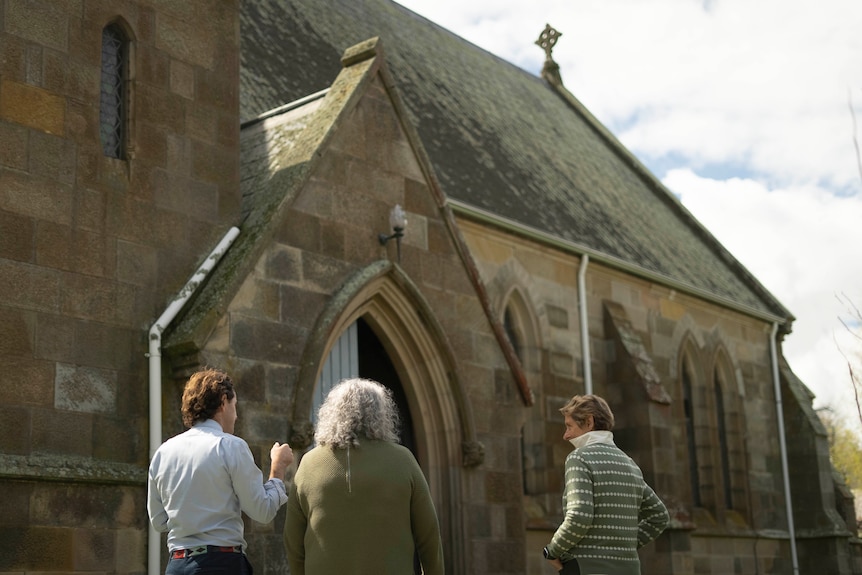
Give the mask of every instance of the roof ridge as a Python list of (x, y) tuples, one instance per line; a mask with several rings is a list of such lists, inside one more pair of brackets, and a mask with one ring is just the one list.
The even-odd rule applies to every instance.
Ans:
[(657, 196), (660, 200), (665, 202), (682, 217), (684, 222), (713, 249), (714, 253), (720, 258), (768, 303), (786, 319), (785, 327), (786, 333), (790, 333), (790, 325), (796, 317), (736, 258), (732, 254), (637, 157), (621, 143), (615, 135), (584, 106), (561, 82), (555, 82), (556, 76), (544, 77), (546, 83), (573, 111), (582, 116), (596, 133), (609, 144), (611, 150), (627, 163)]

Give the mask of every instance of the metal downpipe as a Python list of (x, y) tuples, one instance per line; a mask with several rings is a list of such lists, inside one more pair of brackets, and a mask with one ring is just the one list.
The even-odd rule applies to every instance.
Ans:
[[(230, 247), (241, 231), (235, 226), (230, 228), (216, 247), (199, 267), (149, 330), (149, 343), (147, 355), (149, 359), (149, 460), (161, 444), (162, 411), (161, 406), (162, 387), (161, 368), (161, 338), (163, 333)], [(148, 575), (160, 575), (160, 561), (161, 539), (148, 519)]]
[(777, 353), (777, 343), (778, 323), (774, 321), (770, 341), (770, 347), (776, 405), (776, 412), (778, 424), (779, 440), (786, 505), (786, 509), (790, 539), (793, 573), (797, 575), (799, 571), (798, 559), (796, 545), (796, 538), (791, 497), (787, 451), (783, 414), (783, 403), (780, 382)]
[(592, 394), (593, 390), (591, 368), (590, 344), (588, 326), (586, 285), (585, 278), (586, 272), (589, 262), (589, 254), (582, 254), (578, 275), (579, 309), (581, 342), (584, 376), (585, 394)]

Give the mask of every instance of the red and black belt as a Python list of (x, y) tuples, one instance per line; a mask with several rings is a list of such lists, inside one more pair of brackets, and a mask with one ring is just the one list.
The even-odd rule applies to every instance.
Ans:
[(172, 559), (178, 559), (185, 558), (208, 553), (242, 553), (242, 546), (216, 546), (208, 545), (206, 546), (201, 546), (185, 549), (178, 549), (171, 551), (170, 555)]

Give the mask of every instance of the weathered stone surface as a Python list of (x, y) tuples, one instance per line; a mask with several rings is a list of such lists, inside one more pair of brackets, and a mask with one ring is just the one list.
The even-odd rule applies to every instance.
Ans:
[[(0, 453), (19, 455), (25, 455), (29, 453), (31, 448), (30, 435), (30, 410), (25, 407), (0, 407)], [(0, 524), (7, 520), (9, 514), (21, 510), (14, 507), (10, 509), (6, 509), (6, 513), (0, 515)], [(27, 513), (14, 520), (21, 524), (26, 524)], [(13, 504), (17, 502), (10, 496)], [(7, 495), (4, 489), (4, 500)]]
[(112, 281), (79, 274), (70, 273), (62, 275), (61, 290), (61, 311), (65, 314), (75, 317), (100, 321), (111, 321), (115, 314), (116, 286)]
[[(0, 572), (87, 571), (129, 574), (145, 571), (146, 525), (143, 504), (147, 447), (146, 331), (230, 224), (241, 223), (243, 237), (262, 242), (214, 273), (245, 273), (216, 297), (211, 292), (192, 316), (205, 328), (183, 341), (181, 353), (164, 357), (164, 430), (178, 431), (179, 379), (198, 362), (224, 365), (236, 376), (242, 404), (238, 429), (264, 465), (269, 442), (308, 426), (290, 421), (296, 397), (315, 384), (319, 356), (337, 333), (312, 332), (317, 325), (342, 327), (340, 313), (368, 313), (412, 400), (414, 422), (421, 423), (423, 464), (444, 499), (438, 509), (445, 531), (465, 536), (454, 547), (470, 573), (532, 573), (547, 567), (536, 555), (535, 532), (524, 530), (525, 515), (544, 531), (560, 523), (563, 462), (571, 447), (561, 439), (559, 406), (585, 387), (576, 278), (581, 254), (466, 218), (455, 221), (435, 193), (461, 193), (478, 179), (452, 180), (445, 164), (433, 164), (442, 189), (425, 180), (422, 145), (450, 149), (450, 138), (409, 141), (402, 122), (419, 121), (407, 130), (440, 127), (432, 118), (405, 111), (389, 99), (415, 89), (410, 67), (371, 70), (372, 59), (350, 62), (328, 97), (291, 116), (291, 134), (254, 143), (269, 153), (251, 191), (239, 180), (238, 1), (0, 2), (0, 351), (9, 382), (0, 388), (0, 485), (10, 512), (0, 520)], [(786, 571), (787, 539), (738, 535), (785, 525), (778, 453), (773, 441), (747, 441), (744, 451), (733, 445), (743, 438), (774, 438), (776, 416), (768, 357), (769, 324), (603, 265), (596, 257), (586, 273), (593, 390), (609, 399), (618, 415), (617, 441), (633, 454), (672, 508), (675, 523), (667, 535), (641, 553), (647, 571), (659, 573)], [(749, 467), (732, 470), (732, 500), (751, 501), (749, 509), (722, 509), (719, 465), (704, 465), (703, 495), (711, 509), (692, 513), (680, 385), (681, 354), (698, 360), (693, 406), (711, 413), (709, 379), (721, 349), (743, 408), (726, 412), (731, 457), (747, 452)], [(98, 140), (99, 34), (116, 17), (136, 41), (129, 159), (104, 158)], [(821, 439), (804, 407), (781, 413), (790, 424), (794, 493), (815, 493), (802, 506), (804, 521), (833, 525), (822, 513), (833, 484), (816, 469), (828, 469)], [(523, 298), (527, 370), (535, 405), (526, 407), (491, 327), (514, 290)], [(400, 263), (386, 268), (382, 296), (354, 279), (377, 260), (395, 262), (395, 244), (378, 245), (391, 207), (397, 201), (410, 215)], [(257, 569), (263, 572), (286, 571), (280, 534), (284, 512), (270, 525), (247, 524)], [(266, 189), (269, 211), (284, 216), (271, 224), (258, 212), (247, 220), (240, 193)], [(811, 530), (824, 544), (805, 543), (807, 556), (846, 557), (835, 536)], [(666, 387), (671, 402), (647, 405), (639, 379)], [(604, 299), (624, 306), (626, 322), (604, 324)], [(25, 7), (59, 14), (54, 22), (25, 22)], [(491, 163), (495, 141), (484, 138), (468, 150)], [(596, 184), (615, 175), (584, 164), (583, 176)], [(783, 385), (794, 405), (808, 405), (809, 399), (784, 378)], [(427, 369), (445, 381), (430, 390), (416, 383)], [(717, 425), (698, 421), (697, 436), (717, 436)], [(292, 17), (272, 19), (283, 29), (298, 32)], [(698, 453), (717, 454), (716, 442), (701, 440)], [(466, 239), (468, 255), (451, 231), (453, 222)], [(478, 292), (469, 275), (474, 264), (482, 279)], [(308, 66), (309, 71), (325, 60), (326, 46)], [(684, 276), (700, 281), (700, 270), (683, 268)], [(50, 564), (35, 552), (51, 545)], [(488, 205), (508, 191), (495, 188)], [(552, 209), (538, 223), (554, 224)], [(524, 502), (524, 476), (532, 494)], [(307, 126), (310, 137), (293, 141)], [(181, 313), (173, 329), (190, 319)]]
[(189, 100), (194, 99), (195, 94), (194, 85), (194, 68), (186, 63), (176, 59), (172, 59), (169, 64), (169, 85), (172, 92)]
[(19, 170), (27, 170), (29, 130), (24, 127), (7, 121), (0, 121), (0, 165)]
[(6, 31), (31, 41), (62, 51), (66, 50), (68, 39), (67, 30), (69, 18), (67, 10), (73, 6), (66, 7), (49, 0), (31, 0), (24, 2), (11, 2), (6, 10), (5, 19)]
[(117, 391), (116, 373), (111, 371), (88, 368), (65, 364), (58, 364), (56, 368), (55, 391), (55, 406), (60, 409), (90, 413), (111, 413), (115, 411)]
[(139, 50), (138, 78), (141, 84), (146, 84), (150, 86), (140, 86), (144, 88), (150, 87), (154, 88), (159, 92), (163, 92), (169, 86), (172, 74), (173, 63), (165, 52), (155, 49), (151, 46), (141, 46)]
[(305, 332), (293, 326), (271, 322), (258, 321), (248, 318), (244, 318), (232, 326), (232, 348), (238, 355), (251, 359), (266, 360), (278, 363), (284, 363), (297, 360), (302, 350)]
[(0, 292), (4, 293), (6, 301), (10, 304), (27, 309), (50, 311), (55, 311), (59, 309), (60, 295), (60, 276), (56, 271), (18, 263), (0, 261)]
[[(0, 354), (9, 373), (0, 398), (0, 485), (16, 521), (0, 520), (6, 545), (0, 555), (0, 571), (80, 571), (138, 573), (145, 571), (146, 528), (142, 493), (147, 456), (145, 331), (158, 309), (194, 270), (225, 222), (238, 220), (237, 2), (212, 1), (201, 11), (190, 3), (101, 2), (28, 0), (0, 4), (0, 291)], [(102, 27), (114, 21), (134, 40), (127, 159), (105, 158), (99, 140), (99, 101)], [(192, 166), (190, 117), (195, 118), (194, 130), (220, 146), (221, 156), (212, 163), (210, 181), (189, 179)], [(192, 114), (196, 79), (203, 61), (213, 69), (204, 83), (214, 101), (227, 102), (227, 107)], [(159, 25), (184, 45), (157, 46)], [(47, 486), (31, 499), (14, 486)], [(105, 484), (135, 485), (116, 492)], [(195, 24), (199, 12), (208, 14), (202, 25)], [(15, 524), (14, 538), (4, 527)], [(55, 489), (62, 478), (73, 482)], [(225, 37), (233, 48), (223, 49)]]
[(8, 80), (3, 80), (0, 84), (0, 118), (27, 126), (45, 132), (57, 135), (64, 135), (65, 109), (65, 99), (42, 89)]
[(88, 457), (92, 455), (92, 415), (84, 413), (75, 413), (50, 409), (33, 409), (32, 414), (32, 434), (31, 438), (33, 452), (40, 453), (59, 454)]
[(0, 356), (24, 356), (31, 355), (34, 347), (34, 318), (32, 313), (14, 309), (0, 308)]
[[(0, 535), (7, 544), (6, 551), (0, 555), (0, 569), (6, 572), (27, 571), (52, 571), (63, 570), (71, 572), (75, 570), (73, 558), (74, 550), (74, 533), (73, 529), (35, 526), (0, 527)], [(45, 549), (53, 549), (52, 553), (45, 553)]]
[(73, 192), (70, 186), (47, 179), (41, 178), (24, 173), (0, 168), (0, 208), (16, 213), (61, 224), (70, 224), (72, 215), (71, 211)]

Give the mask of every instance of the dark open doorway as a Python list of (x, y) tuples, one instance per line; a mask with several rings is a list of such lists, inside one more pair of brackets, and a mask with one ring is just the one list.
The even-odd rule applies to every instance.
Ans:
[(396, 371), (384, 347), (372, 329), (361, 317), (357, 322), (358, 358), (359, 376), (377, 381), (391, 390), (398, 409), (401, 424), (400, 433), (400, 443), (409, 449), (418, 458), (416, 450), (414, 429), (405, 391)]
[[(412, 420), (405, 392), (397, 372), (381, 342), (368, 324), (361, 317), (357, 322), (358, 358), (359, 376), (377, 381), (392, 391), (393, 398), (398, 408), (400, 423), (400, 444), (408, 448), (418, 460), (415, 443), (415, 438)], [(414, 552), (414, 574), (422, 573), (418, 552)]]

